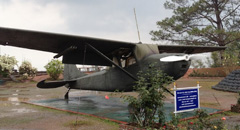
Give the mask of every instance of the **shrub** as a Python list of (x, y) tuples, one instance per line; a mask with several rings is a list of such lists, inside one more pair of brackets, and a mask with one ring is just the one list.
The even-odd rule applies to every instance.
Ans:
[(24, 80), (28, 79), (28, 75), (29, 74), (25, 73), (21, 75), (22, 80)]
[(231, 43), (233, 44), (228, 44), (226, 49), (225, 50), (223, 55), (224, 57), (223, 62), (222, 60), (223, 64), (224, 70), (227, 75), (231, 73), (233, 71), (237, 69), (240, 64), (239, 65), (240, 59), (239, 55), (240, 53), (240, 48), (237, 46), (239, 46), (238, 44), (240, 43)]
[(46, 66), (43, 66), (46, 68), (47, 72), (51, 78), (55, 80), (59, 78), (60, 75), (63, 71), (63, 66), (62, 62), (56, 59), (51, 60)]
[(193, 72), (188, 76), (193, 77), (203, 77), (205, 75), (201, 73), (200, 73), (197, 71), (193, 70)]
[(15, 57), (11, 57), (7, 55), (3, 55), (1, 56), (0, 54), (0, 76), (7, 77), (11, 72), (12, 74), (12, 70), (13, 70), (15, 65), (17, 65), (17, 61)]
[(34, 77), (36, 76), (37, 70), (36, 68), (32, 67), (32, 64), (28, 61), (23, 61), (20, 67), (19, 68), (19, 73), (22, 77), (23, 80), (24, 78), (24, 80), (28, 78), (29, 77), (35, 78)]
[(163, 99), (165, 98), (164, 94), (165, 90), (164, 87), (169, 84), (173, 81), (172, 77), (168, 76), (161, 71), (156, 69), (152, 64), (149, 69), (144, 72), (142, 72), (138, 73), (138, 80), (133, 88), (138, 94), (138, 97), (136, 97), (128, 95), (122, 96), (123, 99), (129, 103), (130, 121), (137, 124), (141, 127), (152, 128), (154, 127), (156, 121), (162, 125), (165, 123), (165, 118), (163, 110), (163, 103), (164, 105)]
[(207, 111), (201, 110), (197, 110), (195, 114), (196, 114), (197, 118), (196, 122), (189, 122), (187, 126), (187, 129), (198, 130), (225, 130), (224, 120), (226, 120), (226, 118), (225, 117), (221, 119), (214, 119), (214, 120), (210, 118), (210, 116), (205, 112)]
[(238, 104), (240, 105), (240, 92), (238, 93), (239, 95), (237, 103)]

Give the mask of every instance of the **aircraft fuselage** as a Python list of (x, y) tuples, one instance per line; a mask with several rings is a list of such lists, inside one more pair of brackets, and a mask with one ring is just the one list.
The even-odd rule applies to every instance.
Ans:
[[(107, 70), (105, 70), (91, 74), (87, 75), (77, 78), (76, 82), (74, 83), (69, 84), (68, 88), (69, 87), (72, 89), (93, 90), (100, 91), (107, 91), (112, 92), (117, 90), (126, 92), (128, 91), (132, 91), (133, 89), (134, 82), (135, 80), (130, 77), (116, 67), (112, 67)], [(140, 71), (145, 71), (149, 66), (149, 65), (154, 63), (154, 66), (157, 68), (170, 76), (172, 76), (175, 80), (180, 78), (181, 77), (185, 74), (189, 67), (191, 62), (189, 61), (168, 62), (160, 62), (160, 58), (162, 58), (173, 54), (153, 54), (147, 57), (146, 57), (140, 61), (136, 62), (136, 63), (126, 67), (123, 68), (134, 76), (137, 77), (137, 73)]]

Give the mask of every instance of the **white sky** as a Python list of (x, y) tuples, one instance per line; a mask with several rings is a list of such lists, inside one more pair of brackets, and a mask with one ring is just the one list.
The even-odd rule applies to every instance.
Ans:
[[(149, 34), (150, 30), (157, 30), (156, 22), (171, 16), (171, 11), (164, 9), (163, 3), (164, 5), (165, 0), (99, 0), (26, 0), (2, 0), (0, 3), (0, 27), (7, 27), (12, 28), (33, 30), (49, 32), (95, 37), (109, 39), (124, 41), (138, 42), (138, 39), (133, 8), (137, 9), (136, 10), (141, 39), (142, 43), (153, 43)], [(23, 60), (27, 60), (31, 62), (33, 66), (38, 68), (38, 70), (45, 70), (44, 66), (52, 59), (55, 54), (33, 50), (19, 48), (0, 45), (0, 55), (6, 54), (11, 56), (15, 56), (18, 61), (19, 66)]]

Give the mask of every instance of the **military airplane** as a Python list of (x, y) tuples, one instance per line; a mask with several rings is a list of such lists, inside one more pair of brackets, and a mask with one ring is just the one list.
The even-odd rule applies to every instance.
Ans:
[[(68, 99), (68, 94), (70, 89), (92, 90), (113, 92), (117, 90), (126, 92), (133, 90), (134, 81), (138, 80), (137, 78), (137, 74), (140, 70), (144, 71), (148, 68), (150, 64), (155, 63), (155, 67), (161, 70), (165, 73), (171, 76), (176, 80), (183, 76), (189, 68), (192, 59), (196, 58), (197, 56), (191, 54), (216, 51), (225, 49), (225, 47), (188, 46), (166, 45), (149, 44), (135, 43), (102, 39), (88, 37), (68, 35), (34, 31), (6, 28), (0, 27), (0, 44), (3, 45), (19, 47), (43, 51), (55, 53), (54, 59), (63, 56), (62, 61), (64, 64), (64, 79), (61, 81), (49, 81), (47, 82), (44, 80), (38, 83), (36, 87), (43, 88), (55, 88), (63, 86), (69, 88), (64, 98)], [(109, 69), (87, 75), (81, 72), (77, 68), (75, 64), (105, 66), (109, 66)]]

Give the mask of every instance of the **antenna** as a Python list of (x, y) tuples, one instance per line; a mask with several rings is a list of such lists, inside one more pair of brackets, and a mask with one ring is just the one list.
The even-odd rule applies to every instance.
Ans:
[(141, 42), (140, 35), (138, 25), (136, 14), (135, 8), (134, 7), (134, 12), (136, 25), (138, 34), (139, 42), (140, 44)]

